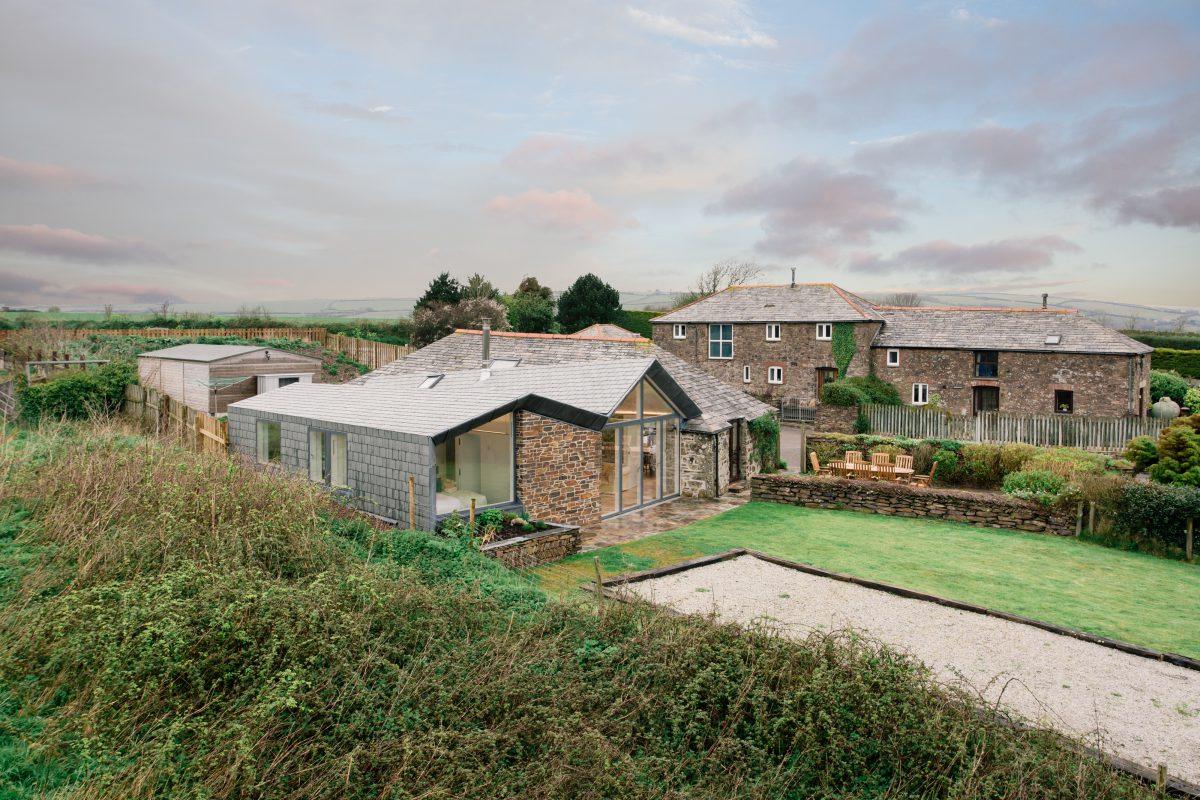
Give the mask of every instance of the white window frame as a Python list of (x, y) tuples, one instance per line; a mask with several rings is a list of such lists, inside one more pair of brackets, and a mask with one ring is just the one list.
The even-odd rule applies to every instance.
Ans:
[(687, 328), (686, 324), (676, 323), (672, 327), (672, 333), (673, 339), (682, 340), (687, 338)]
[(765, 341), (781, 341), (781, 323), (767, 323), (765, 326)]
[(752, 382), (751, 369), (749, 365), (743, 366), (743, 378), (742, 376), (743, 383), (747, 383), (747, 384)]
[(820, 341), (831, 341), (833, 325), (832, 323), (817, 323), (815, 327), (816, 329), (816, 339)]
[(886, 354), (886, 366), (891, 367), (898, 367), (900, 364), (900, 350), (893, 348), (891, 349), (887, 349)]
[[(782, 385), (784, 381), (784, 368), (780, 366), (767, 366), (767, 383), (774, 385)], [(773, 379), (772, 375), (776, 375), (778, 379)]]
[[(708, 327), (708, 356), (710, 360), (730, 360), (734, 357), (733, 336), (733, 325), (728, 323), (710, 323)], [(726, 343), (730, 346), (728, 355), (713, 355), (713, 344), (718, 344), (718, 354), (723, 348), (720, 346)], [(724, 329), (728, 329), (728, 339), (721, 337), (724, 332)], [(714, 338), (714, 331), (717, 331), (718, 338)]]
[(924, 405), (928, 403), (928, 383), (912, 383), (911, 399), (913, 405)]

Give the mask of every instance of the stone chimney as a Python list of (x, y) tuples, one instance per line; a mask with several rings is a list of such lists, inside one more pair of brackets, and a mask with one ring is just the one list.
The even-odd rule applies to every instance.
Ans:
[(1041, 306), (1043, 310), (1048, 309), (1048, 293), (1042, 293), (1041, 298)]
[(791, 271), (791, 281), (790, 288), (796, 288), (796, 268), (792, 266)]

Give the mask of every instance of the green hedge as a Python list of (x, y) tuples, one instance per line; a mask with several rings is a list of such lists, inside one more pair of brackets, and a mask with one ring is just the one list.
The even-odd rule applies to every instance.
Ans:
[(1185, 350), (1200, 350), (1200, 333), (1174, 333), (1130, 330), (1125, 330), (1124, 333), (1135, 340), (1156, 348), (1171, 348)]
[(43, 419), (86, 419), (96, 415), (109, 415), (119, 410), (124, 397), (125, 387), (138, 379), (133, 362), (122, 360), (103, 365), (95, 369), (65, 372), (60, 376), (41, 383), (23, 386), (16, 391), (23, 419), (29, 422), (37, 422)]
[(1156, 348), (1151, 355), (1151, 363), (1155, 370), (1173, 371), (1182, 376), (1193, 378), (1200, 378), (1200, 349), (1180, 349)]
[(652, 327), (650, 323), (651, 319), (664, 313), (663, 311), (650, 311), (628, 310), (623, 309), (620, 313), (616, 324), (647, 338), (652, 338)]
[(867, 403), (883, 405), (900, 405), (901, 401), (898, 392), (894, 386), (875, 376), (843, 378), (826, 383), (822, 388), (820, 402), (830, 405), (844, 407), (860, 405)]

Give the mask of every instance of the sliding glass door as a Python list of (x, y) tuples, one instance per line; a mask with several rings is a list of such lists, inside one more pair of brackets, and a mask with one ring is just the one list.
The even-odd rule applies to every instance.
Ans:
[(605, 516), (635, 509), (678, 494), (680, 417), (649, 381), (642, 381), (619, 406), (602, 434), (601, 510)]

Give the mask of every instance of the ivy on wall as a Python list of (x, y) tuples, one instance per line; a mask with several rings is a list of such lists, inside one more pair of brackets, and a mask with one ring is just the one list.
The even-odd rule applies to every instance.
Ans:
[(835, 364), (839, 371), (839, 377), (843, 378), (847, 376), (849, 366), (856, 352), (857, 346), (855, 335), (855, 324), (850, 322), (838, 322), (833, 325), (832, 336), (832, 353)]
[(748, 421), (748, 428), (760, 465), (760, 469), (765, 473), (774, 473), (778, 467), (780, 430), (779, 422), (774, 414), (769, 413)]

